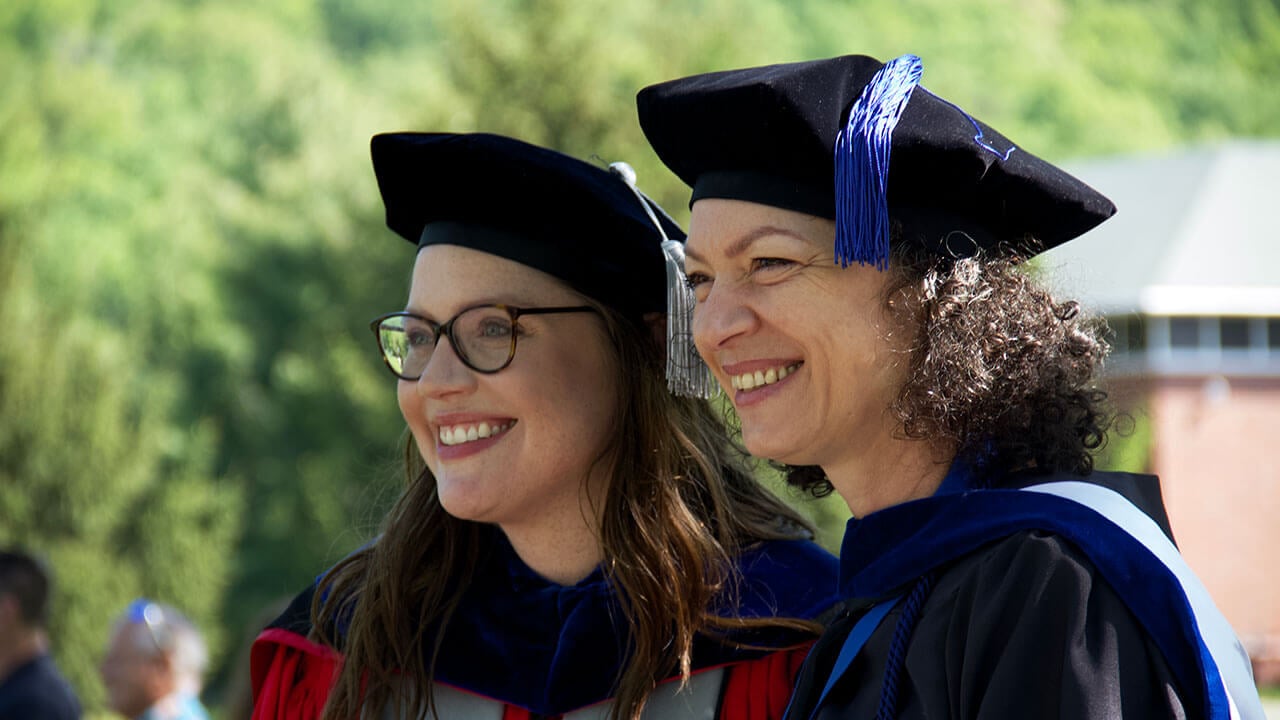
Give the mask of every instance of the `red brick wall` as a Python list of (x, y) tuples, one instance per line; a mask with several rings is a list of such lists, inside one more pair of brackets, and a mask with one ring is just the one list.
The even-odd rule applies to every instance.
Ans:
[(1148, 380), (1148, 402), (1154, 430), (1153, 469), (1160, 476), (1174, 534), (1187, 561), (1198, 574), (1254, 658), (1259, 684), (1280, 684), (1280, 379), (1228, 379), (1210, 378)]

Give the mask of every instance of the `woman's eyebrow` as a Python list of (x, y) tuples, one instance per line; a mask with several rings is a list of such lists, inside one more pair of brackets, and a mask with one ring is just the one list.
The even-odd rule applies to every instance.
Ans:
[[(528, 294), (510, 293), (500, 293), (473, 298), (455, 306), (452, 311), (444, 315), (446, 320), (465, 309), (488, 305), (501, 305), (517, 307), (537, 307), (546, 305), (567, 304), (572, 303), (552, 303), (535, 301)], [(408, 303), (403, 311), (436, 322), (444, 322), (437, 318), (435, 314), (427, 311), (420, 306)]]
[[(757, 227), (735, 240), (726, 247), (725, 254), (726, 258), (733, 259), (743, 254), (756, 242), (765, 237), (779, 235), (790, 237), (803, 242), (808, 242), (807, 238), (789, 229), (767, 225)], [(686, 246), (685, 255), (701, 262), (706, 261), (695, 251)]]

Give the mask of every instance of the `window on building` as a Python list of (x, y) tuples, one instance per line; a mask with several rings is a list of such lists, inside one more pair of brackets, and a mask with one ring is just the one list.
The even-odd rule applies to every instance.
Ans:
[(1107, 336), (1114, 354), (1151, 354), (1158, 357), (1173, 351), (1181, 361), (1210, 361), (1224, 353), (1230, 354), (1234, 362), (1244, 361), (1253, 362), (1268, 358), (1280, 364), (1280, 317), (1194, 316), (1162, 316), (1116, 315), (1107, 318), (1109, 329)]
[(1220, 319), (1219, 331), (1221, 348), (1231, 350), (1241, 350), (1248, 349), (1250, 345), (1250, 322), (1248, 318), (1225, 317)]
[(1109, 331), (1106, 338), (1114, 353), (1137, 352), (1145, 348), (1145, 330), (1142, 317), (1134, 315), (1118, 315), (1107, 318)]
[(1121, 317), (1107, 318), (1107, 328), (1104, 334), (1104, 338), (1110, 346), (1113, 353), (1125, 352), (1128, 348), (1127, 336), (1125, 318)]
[(1176, 349), (1193, 349), (1198, 347), (1200, 342), (1200, 319), (1196, 317), (1171, 317), (1169, 322), (1170, 345)]
[(1145, 323), (1141, 316), (1133, 315), (1124, 317), (1126, 328), (1127, 348), (1131, 351), (1139, 351), (1143, 350), (1147, 347)]

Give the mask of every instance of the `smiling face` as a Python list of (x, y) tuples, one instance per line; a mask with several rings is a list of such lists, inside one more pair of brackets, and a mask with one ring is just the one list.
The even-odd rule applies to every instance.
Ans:
[(891, 444), (898, 425), (889, 409), (906, 376), (905, 332), (895, 326), (884, 306), (889, 275), (859, 264), (843, 269), (833, 261), (834, 222), (764, 205), (734, 200), (703, 199), (694, 204), (687, 248), (687, 271), (697, 297), (693, 326), (695, 343), (738, 410), (745, 445), (752, 454), (793, 465), (820, 465), (829, 473), (851, 459)]
[[(447, 337), (440, 340), (419, 381), (398, 381), (399, 405), (423, 458), (436, 479), (441, 506), (454, 517), (511, 528), (520, 525), (584, 521), (586, 490), (598, 498), (604, 487), (607, 463), (596, 463), (607, 447), (617, 411), (614, 387), (617, 366), (600, 318), (594, 313), (521, 316), (516, 351), (510, 366), (494, 374), (477, 373), (460, 361)], [(415, 265), (407, 310), (442, 324), (465, 308), (485, 303), (499, 303), (528, 308), (581, 305), (584, 299), (551, 276), (502, 257), (453, 245), (430, 245), (419, 252)]]

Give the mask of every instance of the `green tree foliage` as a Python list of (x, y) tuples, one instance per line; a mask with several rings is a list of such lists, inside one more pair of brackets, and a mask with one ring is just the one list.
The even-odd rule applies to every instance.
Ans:
[[(645, 84), (693, 72), (858, 52), (887, 57), (911, 51), (925, 58), (925, 85), (959, 102), (1037, 153), (1053, 158), (1143, 150), (1237, 135), (1280, 136), (1280, 11), (1272, 0), (1016, 0), (849, 2), (838, 0), (703, 0), (621, 3), (597, 0), (441, 0), (431, 3), (323, 1), (7, 0), (0, 8), (0, 543), (22, 543), (49, 555), (61, 579), (56, 620), (58, 654), (90, 708), (101, 700), (94, 668), (112, 616), (134, 595), (148, 594), (186, 608), (208, 630), (221, 658), (259, 608), (292, 591), (376, 532), (377, 519), (400, 485), (397, 464), (403, 436), (392, 384), (373, 351), (366, 320), (403, 304), (412, 249), (385, 230), (365, 144), (374, 132), (406, 129), (502, 132), (584, 157), (632, 162), (644, 187), (683, 218), (688, 193), (648, 150), (634, 116), (634, 93)], [(844, 512), (836, 501), (808, 508), (833, 543)]]
[(1106, 444), (1095, 457), (1095, 468), (1134, 473), (1151, 473), (1155, 437), (1149, 408), (1139, 402), (1137, 407), (1127, 409), (1116, 418)]
[(240, 488), (211, 472), (218, 439), (211, 423), (179, 412), (188, 390), (174, 360), (172, 337), (198, 323), (202, 307), (178, 296), (177, 285), (191, 279), (183, 248), (167, 242), (176, 213), (161, 170), (167, 160), (149, 145), (136, 88), (117, 77), (96, 58), (107, 49), (92, 39), (93, 13), (76, 4), (48, 4), (23, 10), (9, 5), (0, 14), (3, 66), (0, 147), (0, 353), (0, 543), (27, 546), (49, 558), (59, 579), (53, 626), (58, 656), (90, 708), (100, 700), (95, 667), (113, 618), (131, 598), (144, 594), (179, 604), (210, 629), (210, 642), (217, 648), (221, 605), (232, 567), (231, 558), (205, 549), (232, 545), (239, 530)]

